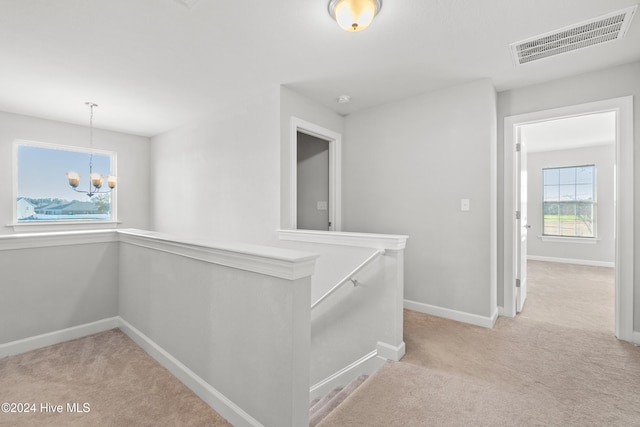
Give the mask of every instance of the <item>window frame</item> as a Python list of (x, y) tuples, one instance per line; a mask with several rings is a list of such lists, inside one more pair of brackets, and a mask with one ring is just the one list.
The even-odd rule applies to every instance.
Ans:
[[(26, 146), (80, 153), (88, 154), (92, 153), (102, 155), (109, 156), (111, 168), (110, 173), (117, 176), (117, 152), (114, 151), (53, 143), (19, 139), (13, 140), (13, 149), (12, 164), (13, 168), (12, 183), (12, 202), (13, 210), (12, 214), (13, 222), (8, 226), (13, 227), (14, 231), (51, 231), (74, 230), (111, 229), (115, 229), (119, 222), (117, 218), (117, 187), (111, 191), (111, 215), (110, 219), (91, 219), (37, 220), (20, 222), (17, 217), (18, 181), (18, 150), (20, 146)], [(62, 178), (66, 180), (64, 176), (65, 171), (62, 171)]]
[[(542, 182), (542, 233), (541, 237), (544, 239), (562, 240), (567, 239), (573, 239), (589, 241), (596, 241), (598, 237), (597, 232), (597, 168), (596, 164), (580, 164), (580, 165), (549, 167), (542, 168), (542, 174), (541, 172)], [(550, 170), (558, 170), (560, 174), (560, 169), (575, 169), (589, 167), (593, 169), (592, 188), (592, 201), (580, 201), (575, 195), (573, 200), (563, 201), (559, 200), (556, 202), (546, 200), (545, 183), (545, 171)], [(560, 209), (561, 204), (571, 203), (576, 205), (584, 204), (592, 206), (592, 236), (553, 234), (547, 234), (545, 224), (545, 209), (547, 203), (557, 203)], [(576, 180), (571, 185), (577, 186), (579, 184)], [(562, 184), (559, 181), (556, 187), (560, 188)]]

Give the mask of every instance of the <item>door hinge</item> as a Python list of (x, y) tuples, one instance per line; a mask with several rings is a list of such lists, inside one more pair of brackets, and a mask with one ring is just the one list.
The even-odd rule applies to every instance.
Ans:
[(521, 215), (520, 211), (515, 211), (515, 218), (516, 220), (520, 220), (521, 219)]
[(521, 286), (521, 281), (520, 279), (516, 279), (516, 288), (520, 288)]
[(516, 143), (515, 148), (516, 152), (520, 152), (521, 150), (521, 143)]

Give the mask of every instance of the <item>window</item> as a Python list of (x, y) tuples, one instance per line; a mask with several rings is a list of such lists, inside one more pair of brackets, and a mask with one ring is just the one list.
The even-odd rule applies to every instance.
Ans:
[[(115, 153), (97, 150), (90, 151), (79, 148), (20, 141), (15, 144), (16, 163), (15, 186), (16, 186), (15, 223), (43, 223), (62, 222), (115, 221), (115, 194), (108, 191), (106, 175), (115, 175)], [(75, 191), (69, 184), (66, 173), (71, 171), (80, 173), (80, 183), (77, 190), (90, 190), (89, 167), (90, 159), (93, 166), (93, 171), (103, 174), (102, 192), (89, 197), (86, 193)]]
[(548, 236), (577, 237), (592, 238), (596, 237), (596, 218), (595, 165), (579, 166), (543, 169), (543, 235)]

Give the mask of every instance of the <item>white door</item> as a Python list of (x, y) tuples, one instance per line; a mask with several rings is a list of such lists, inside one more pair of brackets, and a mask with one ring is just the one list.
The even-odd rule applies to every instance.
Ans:
[(516, 258), (515, 262), (516, 292), (516, 312), (521, 312), (527, 295), (527, 244), (528, 230), (530, 226), (527, 221), (527, 153), (525, 143), (521, 137), (521, 128), (517, 127), (516, 162), (516, 204), (517, 208), (516, 217), (516, 231), (514, 235), (516, 239)]

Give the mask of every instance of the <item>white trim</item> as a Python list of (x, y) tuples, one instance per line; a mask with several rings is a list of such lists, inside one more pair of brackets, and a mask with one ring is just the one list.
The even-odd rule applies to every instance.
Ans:
[(4, 357), (15, 355), (45, 347), (80, 338), (113, 329), (118, 327), (118, 321), (119, 317), (108, 318), (97, 321), (35, 336), (6, 343), (0, 345), (0, 359)]
[(281, 240), (296, 241), (325, 244), (365, 247), (374, 249), (395, 250), (404, 250), (408, 236), (404, 235), (392, 235), (363, 233), (343, 232), (332, 232), (313, 230), (277, 230), (278, 235)]
[(636, 345), (640, 346), (640, 332), (634, 331), (632, 335), (632, 340), (631, 342)]
[(461, 322), (483, 327), (491, 329), (495, 325), (499, 312), (498, 308), (495, 309), (492, 315), (488, 317), (436, 306), (431, 305), (405, 299), (404, 302), (404, 308), (431, 315)]
[(313, 253), (281, 248), (236, 243), (232, 244), (219, 244), (213, 245), (209, 242), (183, 239), (161, 233), (132, 229), (123, 229), (119, 230), (92, 230), (0, 235), (0, 251), (72, 245), (117, 242), (138, 246), (225, 266), (290, 280), (295, 280), (313, 275), (315, 263), (319, 255)]
[(319, 255), (311, 253), (271, 247), (242, 244), (217, 244), (213, 246), (209, 242), (181, 239), (177, 239), (173, 236), (148, 231), (128, 229), (129, 230), (117, 230), (122, 243), (151, 249), (202, 261), (289, 280), (295, 280), (312, 275), (315, 267), (315, 262)]
[(308, 122), (296, 117), (291, 117), (290, 126), (290, 229), (297, 229), (297, 131), (325, 140), (329, 142), (329, 219), (332, 224), (330, 231), (340, 231), (342, 228), (341, 190), (342, 150), (342, 135), (312, 123)]
[(615, 326), (615, 334), (620, 340), (631, 341), (633, 332), (634, 289), (634, 182), (633, 96), (627, 96), (600, 101), (506, 117), (504, 121), (504, 153), (503, 176), (504, 194), (503, 247), (504, 251), (503, 274), (503, 309), (505, 316), (515, 317), (514, 235), (514, 211), (515, 195), (514, 180), (515, 166), (514, 129), (519, 125), (600, 112), (616, 111), (616, 181), (615, 200), (616, 229), (615, 284), (616, 289)]
[(256, 420), (208, 383), (140, 331), (123, 319), (119, 317), (119, 323), (120, 329), (158, 362), (216, 411), (222, 416), (235, 426), (262, 426), (262, 424)]
[(596, 244), (602, 239), (585, 237), (586, 238), (572, 237), (557, 236), (553, 236), (539, 235), (541, 236), (536, 236), (544, 242), (562, 243), (581, 244)]
[(378, 357), (376, 349), (352, 363), (319, 382), (310, 387), (310, 400), (324, 396), (337, 387), (344, 386), (359, 376), (364, 374), (369, 375), (376, 371), (387, 362), (385, 358)]
[(576, 259), (568, 258), (548, 257), (544, 256), (528, 255), (527, 258), (528, 260), (549, 262), (560, 263), (572, 264), (592, 266), (601, 267), (606, 267), (615, 268), (615, 262), (597, 261), (592, 260)]
[(52, 232), (59, 231), (62, 229), (71, 231), (88, 230), (93, 230), (116, 229), (119, 223), (115, 221), (99, 220), (79, 220), (74, 222), (66, 221), (45, 221), (18, 223), (7, 224), (6, 227), (10, 227), (17, 232)]
[(400, 345), (396, 346), (386, 343), (378, 341), (377, 346), (377, 353), (379, 357), (390, 360), (394, 361), (398, 361), (406, 354), (406, 348), (404, 340)]
[(86, 244), (114, 242), (118, 242), (118, 236), (115, 230), (84, 230), (82, 231), (73, 231), (19, 234), (5, 235), (0, 236), (0, 251), (7, 250), (37, 248)]

